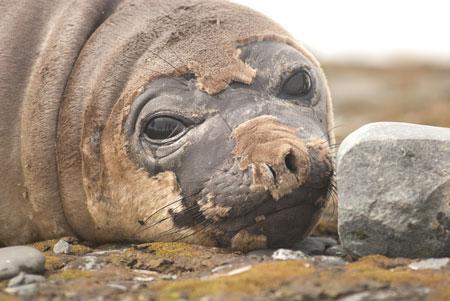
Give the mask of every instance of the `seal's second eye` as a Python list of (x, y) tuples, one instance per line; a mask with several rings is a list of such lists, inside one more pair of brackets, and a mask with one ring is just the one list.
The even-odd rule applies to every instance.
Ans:
[(295, 97), (295, 96), (299, 97), (307, 95), (311, 90), (312, 86), (312, 82), (310, 74), (305, 70), (300, 70), (294, 74), (289, 77), (284, 83), (282, 89), (282, 94)]
[(180, 121), (174, 118), (166, 116), (160, 116), (149, 120), (145, 127), (144, 132), (147, 137), (152, 140), (164, 140), (172, 138), (177, 136), (185, 132), (186, 126)]

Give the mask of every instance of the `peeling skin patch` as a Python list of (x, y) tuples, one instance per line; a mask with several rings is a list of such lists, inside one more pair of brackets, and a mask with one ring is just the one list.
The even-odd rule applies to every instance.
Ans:
[(232, 138), (235, 139), (236, 145), (233, 153), (240, 161), (240, 169), (244, 171), (251, 169), (252, 175), (252, 182), (250, 189), (255, 192), (262, 191), (269, 191), (274, 199), (276, 200), (289, 193), (303, 184), (306, 180), (310, 172), (310, 164), (306, 145), (300, 139), (297, 135), (297, 129), (289, 127), (281, 123), (274, 116), (260, 116), (240, 124), (232, 133)]
[(255, 235), (250, 233), (246, 230), (244, 229), (235, 234), (231, 240), (231, 248), (234, 249), (240, 250), (244, 252), (251, 251), (249, 250), (262, 249), (267, 248), (267, 237), (264, 235)]
[(230, 57), (230, 62), (220, 69), (222, 72), (212, 75), (206, 73), (210, 70), (203, 70), (201, 64), (196, 62), (192, 62), (188, 65), (188, 69), (196, 75), (197, 79), (197, 87), (201, 90), (211, 95), (217, 94), (225, 89), (231, 81), (235, 81), (244, 83), (248, 85), (252, 83), (256, 75), (256, 70), (240, 60), (241, 49), (234, 49), (233, 53)]
[(231, 207), (227, 207), (221, 206), (216, 204), (212, 196), (208, 194), (208, 198), (206, 201), (204, 200), (199, 201), (200, 211), (203, 215), (205, 218), (215, 220), (213, 221), (218, 221), (228, 216), (231, 209)]

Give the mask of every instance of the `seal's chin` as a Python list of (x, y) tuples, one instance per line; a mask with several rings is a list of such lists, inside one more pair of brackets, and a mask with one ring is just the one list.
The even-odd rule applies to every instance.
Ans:
[[(240, 230), (257, 236), (262, 235), (266, 237), (266, 247), (270, 248), (291, 247), (296, 242), (300, 240), (309, 233), (309, 230), (314, 226), (315, 222), (312, 217), (317, 216), (317, 207), (311, 204), (305, 204), (283, 209), (267, 214), (263, 220), (255, 223)], [(234, 248), (238, 246), (235, 245)]]
[(221, 227), (222, 229), (233, 230), (225, 233), (226, 244), (233, 249), (246, 252), (250, 250), (268, 248), (290, 247), (297, 242), (309, 234), (316, 224), (320, 216), (322, 209), (325, 205), (323, 191), (299, 189), (288, 195), (278, 200), (270, 199), (266, 200), (257, 208), (249, 214), (239, 217), (233, 217), (233, 222), (225, 222)]

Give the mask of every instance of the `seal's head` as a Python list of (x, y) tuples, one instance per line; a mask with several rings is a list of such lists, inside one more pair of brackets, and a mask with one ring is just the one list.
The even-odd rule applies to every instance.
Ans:
[[(84, 196), (74, 193), (77, 184), (72, 177), (62, 175), (64, 211), (71, 210), (69, 203), (79, 198), (77, 213), (65, 213), (78, 235), (95, 240), (184, 241), (248, 250), (257, 248), (286, 246), (308, 234), (316, 223), (328, 199), (332, 183), (333, 167), (328, 146), (334, 141), (330, 130), (332, 117), (330, 96), (320, 67), (313, 57), (293, 41), (286, 32), (267, 18), (240, 6), (226, 2), (206, 1), (172, 1), (159, 9), (159, 13), (149, 9), (140, 22), (136, 21), (124, 31), (114, 32), (116, 26), (131, 14), (142, 14), (150, 1), (142, 1), (137, 6), (121, 6), (98, 31), (82, 52), (81, 57), (93, 63), (103, 37), (115, 32), (117, 45), (110, 49), (104, 49), (103, 59), (88, 67), (81, 67), (72, 80), (78, 84), (69, 88), (65, 105), (69, 106), (78, 88), (88, 81), (89, 90), (78, 96), (85, 97), (85, 110), (80, 110), (84, 120), (83, 127), (80, 131), (82, 146), (81, 154)], [(60, 148), (60, 162), (67, 161), (71, 155), (66, 146)], [(70, 128), (70, 118), (65, 119), (62, 112), (62, 127)]]

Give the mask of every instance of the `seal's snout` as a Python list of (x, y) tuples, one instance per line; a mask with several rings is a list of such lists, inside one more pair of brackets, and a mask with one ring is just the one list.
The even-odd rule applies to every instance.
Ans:
[(251, 171), (252, 180), (250, 188), (253, 192), (262, 191), (269, 191), (274, 199), (277, 200), (302, 185), (306, 180), (310, 172), (310, 162), (306, 145), (297, 135), (297, 129), (289, 127), (279, 122), (275, 117), (269, 116), (260, 116), (245, 122), (238, 126), (233, 132), (233, 137), (236, 143), (234, 151), (234, 155), (240, 159), (240, 169), (243, 171)]

